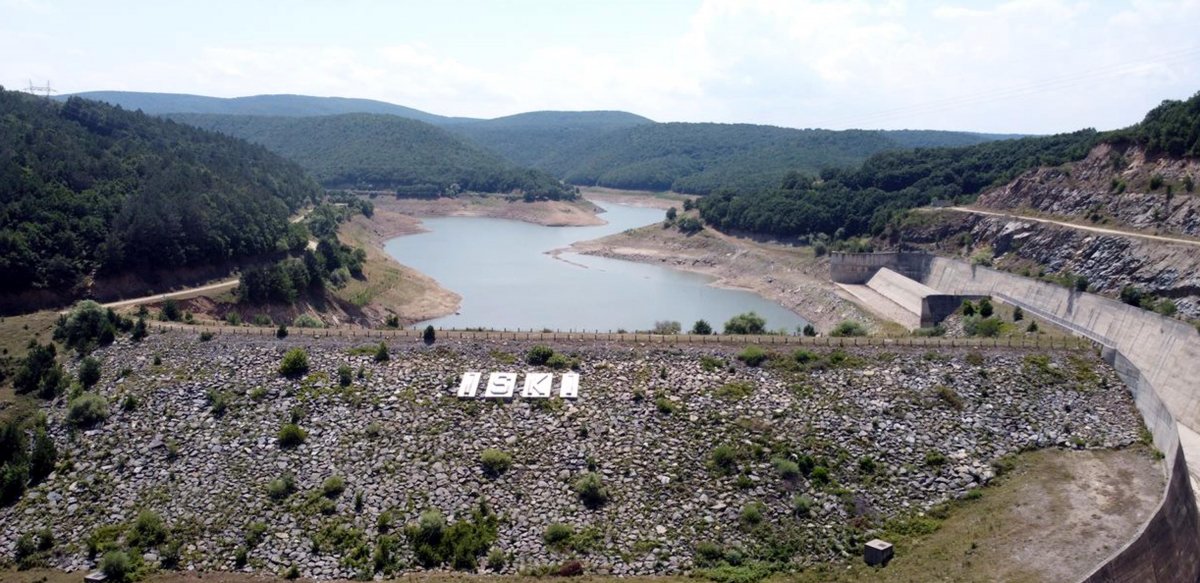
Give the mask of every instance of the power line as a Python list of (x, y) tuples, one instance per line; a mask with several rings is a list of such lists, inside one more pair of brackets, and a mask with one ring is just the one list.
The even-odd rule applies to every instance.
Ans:
[(49, 79), (44, 86), (35, 86), (30, 78), (26, 91), (33, 95), (39, 95), (48, 99), (52, 93), (57, 93), (57, 91), (52, 88)]

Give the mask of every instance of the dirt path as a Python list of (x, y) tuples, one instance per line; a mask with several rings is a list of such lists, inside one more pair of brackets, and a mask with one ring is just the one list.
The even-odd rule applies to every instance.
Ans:
[(168, 299), (182, 299), (213, 292), (218, 293), (234, 289), (240, 282), (239, 277), (205, 285), (162, 294), (158, 294), (106, 303), (102, 304), (103, 307), (117, 309), (162, 301)]
[(1137, 238), (1161, 242), (1196, 246), (1200, 247), (1200, 240), (1154, 235), (1138, 232), (1097, 227), (1064, 221), (993, 211), (987, 211), (970, 207), (950, 207), (946, 209), (980, 215), (1030, 221), (1061, 226), (1073, 229), (1105, 234)]

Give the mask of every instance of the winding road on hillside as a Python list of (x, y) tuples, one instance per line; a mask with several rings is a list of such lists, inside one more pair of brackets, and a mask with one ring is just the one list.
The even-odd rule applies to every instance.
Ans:
[(1130, 231), (1103, 228), (1057, 220), (993, 211), (987, 211), (970, 207), (949, 207), (945, 209), (930, 209), (934, 210), (950, 210), (974, 214), (1037, 222), (1056, 225), (1068, 228), (1105, 234), (1138, 238), (1162, 242), (1188, 245), (1200, 247), (1200, 240), (1154, 235)]

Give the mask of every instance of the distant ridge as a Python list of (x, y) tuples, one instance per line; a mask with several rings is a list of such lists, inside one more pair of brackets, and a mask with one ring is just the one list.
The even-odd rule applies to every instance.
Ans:
[[(139, 110), (152, 115), (179, 113), (243, 115), (265, 115), (291, 117), (303, 117), (360, 113), (387, 114), (437, 124), (455, 123), (474, 119), (442, 116), (403, 106), (377, 100), (337, 97), (321, 97), (287, 94), (225, 98), (186, 94), (115, 91), (91, 91), (73, 94), (88, 99), (105, 102), (131, 110)], [(64, 100), (72, 95), (65, 95), (58, 98)]]

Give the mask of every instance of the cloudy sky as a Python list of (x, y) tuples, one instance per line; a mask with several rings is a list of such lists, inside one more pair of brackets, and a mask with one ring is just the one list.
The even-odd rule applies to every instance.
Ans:
[(1184, 99), (1200, 91), (1200, 0), (1124, 1), (1019, 0), (988, 2), (749, 0), (655, 0), (355, 1), (101, 1), (0, 0), (0, 84), (12, 89), (49, 80), (58, 91), (121, 90), (191, 93), (228, 97), (272, 92), (374, 98), (446, 115), (492, 117), (533, 110), (621, 109), (662, 121), (750, 122), (799, 127), (925, 128), (1045, 134), (1088, 127), (1107, 129), (1133, 124), (1162, 99)]

